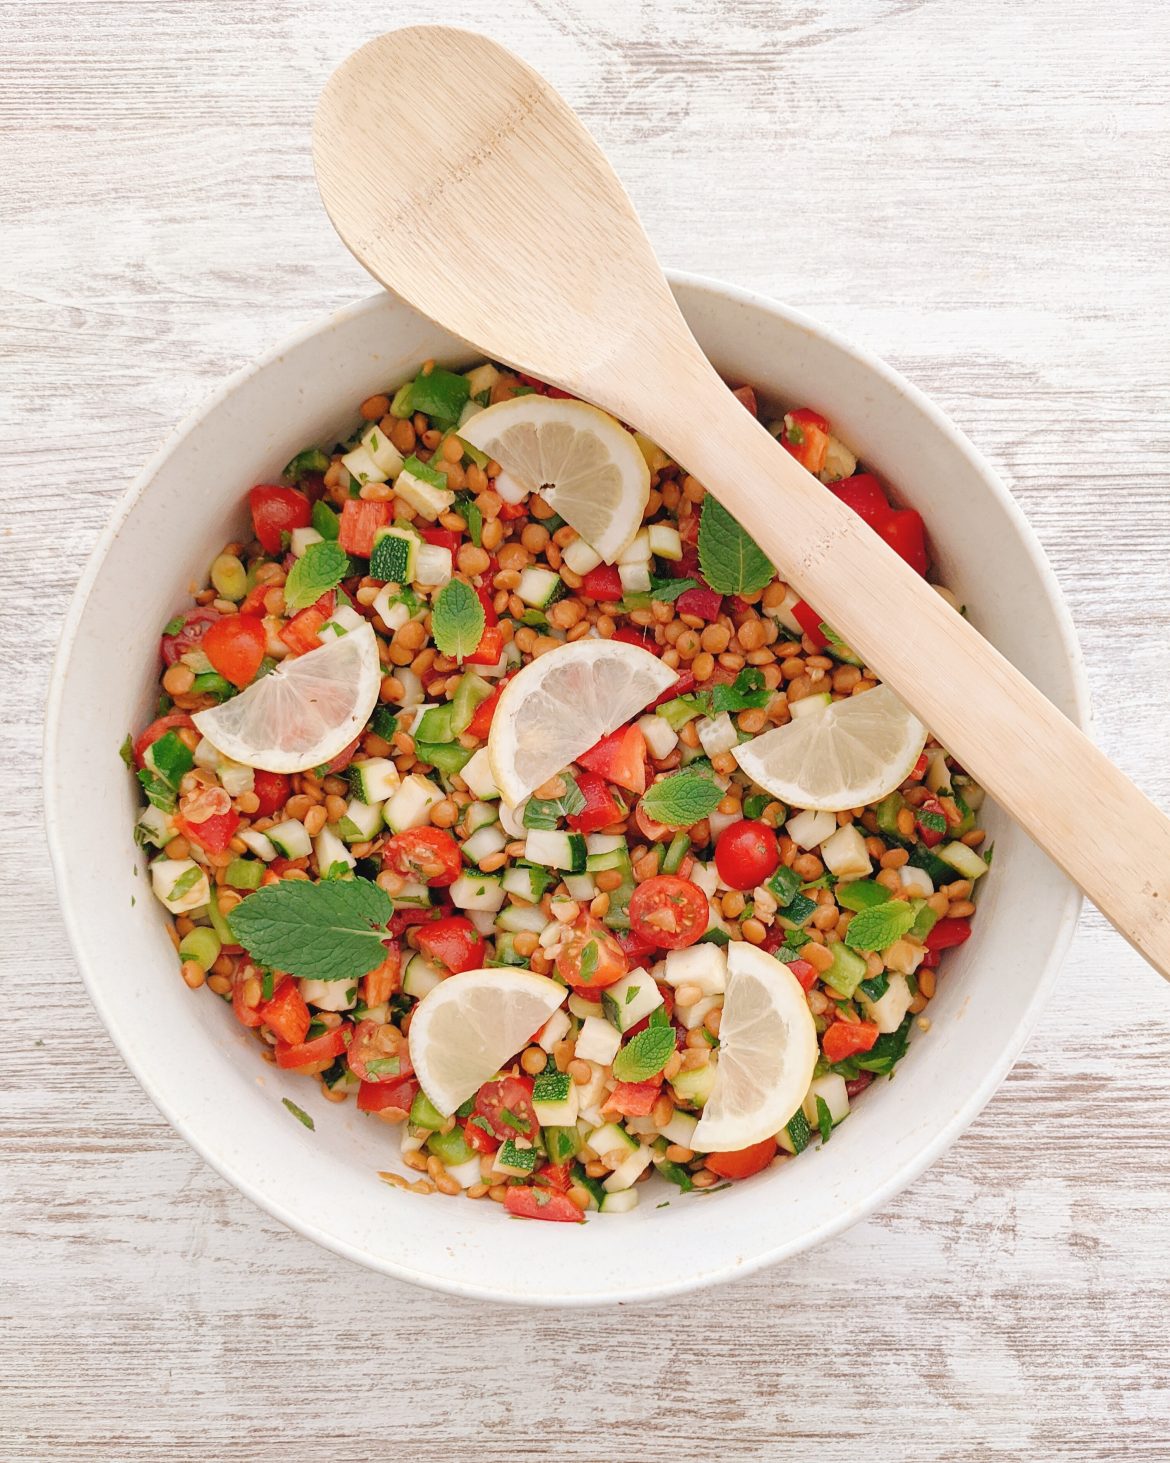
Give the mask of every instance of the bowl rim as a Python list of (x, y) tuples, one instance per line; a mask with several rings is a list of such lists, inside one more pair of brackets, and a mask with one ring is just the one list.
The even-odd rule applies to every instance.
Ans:
[[(750, 1256), (733, 1257), (708, 1271), (632, 1292), (518, 1294), (495, 1285), (466, 1283), (368, 1252), (321, 1229), (254, 1184), (246, 1173), (197, 1136), (161, 1093), (141, 1063), (131, 1055), (103, 998), (100, 979), (91, 967), (83, 932), (66, 897), (66, 817), (54, 779), (45, 777), (44, 814), (48, 845), (62, 922), (90, 1000), (123, 1060), (161, 1115), (212, 1168), (253, 1203), (291, 1229), (337, 1255), (395, 1279), (462, 1298), (535, 1306), (589, 1307), (664, 1299), (737, 1279), (822, 1244), (889, 1202), (953, 1145), (991, 1099), (1021, 1053), (1046, 1002), (1076, 930), (1083, 896), (1067, 882), (1057, 931), (1026, 1008), (1001, 1053), (963, 1103), (919, 1151), (863, 1199), (796, 1239), (762, 1247)], [(1055, 617), (1059, 649), (1071, 673), (1071, 718), (1084, 730), (1090, 730), (1091, 715), (1085, 664), (1066, 600), (1037, 535), (1006, 485), (978, 450), (927, 395), (879, 357), (813, 317), (758, 292), (697, 273), (666, 270), (669, 284), (742, 305), (823, 339), (903, 394), (978, 474), (1013, 524)], [(301, 326), (227, 377), (180, 420), (125, 491), (90, 554), (69, 602), (50, 674), (42, 748), (47, 766), (58, 739), (66, 673), (91, 592), (109, 549), (167, 459), (218, 405), (288, 352), (335, 328), (384, 307), (387, 292), (379, 291)]]

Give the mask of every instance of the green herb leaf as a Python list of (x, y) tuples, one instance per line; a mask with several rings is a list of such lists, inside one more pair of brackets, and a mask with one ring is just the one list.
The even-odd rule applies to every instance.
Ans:
[(376, 1058), (365, 1063), (366, 1070), (371, 1075), (377, 1077), (389, 1075), (394, 1076), (399, 1074), (401, 1065), (399, 1057)]
[(128, 768), (133, 769), (135, 765), (133, 753), (133, 742), (130, 734), (127, 734), (119, 749), (119, 755)]
[(762, 671), (752, 665), (740, 671), (732, 685), (717, 685), (712, 689), (712, 714), (767, 707), (773, 693), (766, 686)]
[(525, 805), (522, 822), (526, 828), (546, 830), (555, 829), (558, 819), (581, 812), (585, 806), (585, 798), (574, 778), (568, 773), (561, 773), (562, 780), (565, 784), (565, 792), (557, 799), (542, 799), (530, 798)]
[(186, 619), (184, 615), (180, 614), (172, 618), (163, 628), (162, 633), (165, 636), (171, 636), (176, 635), (181, 632), (185, 625)]
[(311, 1131), (315, 1131), (315, 1123), (311, 1116), (288, 1098), (283, 1098), (282, 1103), (302, 1125)]
[(876, 976), (859, 982), (858, 989), (872, 1002), (876, 1002), (887, 993), (889, 985), (888, 978), (884, 971)]
[(299, 976), (327, 981), (355, 981), (381, 964), (385, 957), (386, 926), (394, 910), (390, 897), (371, 880), (357, 878), (316, 883), (305, 881), (282, 881), (247, 896), (227, 917), (232, 934), (256, 962)]
[(301, 451), (288, 462), (282, 471), (282, 478), (286, 481), (295, 482), (309, 474), (321, 475), (328, 471), (331, 459), (319, 448), (311, 447)]
[(837, 902), (841, 907), (857, 912), (889, 902), (889, 890), (873, 880), (855, 880), (840, 885), (836, 896)]
[(302, 556), (294, 563), (284, 586), (286, 608), (294, 612), (304, 609), (313, 604), (324, 594), (337, 587), (348, 572), (349, 564), (348, 556), (338, 543), (325, 539), (310, 545)]
[(459, 659), (474, 652), (483, 636), (485, 625), (484, 609), (475, 591), (463, 580), (453, 577), (440, 591), (433, 602), (431, 629), (436, 646), (442, 655)]
[(687, 828), (707, 817), (716, 807), (723, 797), (722, 791), (711, 776), (691, 768), (686, 768), (669, 775), (651, 786), (642, 799), (642, 808), (649, 818), (672, 828)]
[(918, 912), (908, 901), (889, 901), (863, 910), (850, 922), (844, 938), (845, 945), (852, 949), (866, 951), (884, 951), (913, 926)]
[(693, 578), (674, 578), (651, 575), (650, 599), (661, 602), (672, 603), (688, 590), (699, 587), (698, 581)]
[(914, 1018), (908, 1014), (896, 1032), (881, 1035), (870, 1050), (853, 1058), (858, 1068), (879, 1075), (888, 1075), (905, 1054), (908, 1044), (910, 1031)]
[(704, 501), (700, 522), (698, 544), (701, 573), (711, 588), (725, 594), (753, 593), (763, 588), (775, 575), (775, 568), (762, 551), (731, 514), (713, 496), (708, 495)]
[(184, 872), (174, 883), (169, 892), (168, 898), (175, 900), (180, 899), (198, 884), (204, 877), (203, 870), (196, 866)]
[(675, 1035), (672, 1027), (649, 1026), (630, 1040), (617, 1054), (613, 1063), (613, 1075), (620, 1081), (636, 1083), (648, 1080), (660, 1072), (676, 1049)]
[(596, 940), (590, 940), (582, 950), (579, 963), (579, 980), (583, 983), (590, 982), (597, 968), (599, 956), (599, 948)]
[(830, 1138), (833, 1124), (831, 1114), (827, 1102), (818, 1094), (816, 1100), (817, 1122), (822, 1142), (827, 1143)]

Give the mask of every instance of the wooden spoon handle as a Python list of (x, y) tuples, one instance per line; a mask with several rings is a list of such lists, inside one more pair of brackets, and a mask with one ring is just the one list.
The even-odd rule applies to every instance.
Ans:
[(690, 377), (681, 412), (667, 398), (657, 420), (638, 423), (699, 478), (752, 533), (784, 577), (907, 703), (961, 763), (1079, 886), (1116, 927), (1161, 974), (1170, 980), (1170, 821), (1087, 738), (909, 566), (814, 478), (736, 401), (704, 359), (673, 360), (672, 377)]

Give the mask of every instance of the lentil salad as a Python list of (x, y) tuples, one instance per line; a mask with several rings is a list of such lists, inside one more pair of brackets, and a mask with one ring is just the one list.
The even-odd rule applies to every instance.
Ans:
[[(137, 825), (189, 987), (208, 986), (259, 1039), (264, 1059), (317, 1080), (322, 1093), (402, 1129), (402, 1162), (418, 1179), (383, 1174), (394, 1185), (495, 1200), (523, 1217), (576, 1220), (590, 1207), (621, 1212), (654, 1169), (685, 1193), (746, 1177), (828, 1138), (860, 1091), (902, 1059), (912, 1024), (933, 999), (941, 953), (970, 936), (975, 881), (984, 871), (979, 789), (930, 741), (901, 785), (876, 804), (829, 815), (780, 804), (739, 770), (732, 748), (801, 714), (793, 708), (866, 694), (878, 680), (780, 579), (731, 595), (706, 583), (698, 545), (706, 491), (652, 443), (638, 439), (651, 477), (643, 521), (653, 550), (641, 575), (601, 561), (539, 493), (518, 497), (501, 469), (459, 436), (471, 410), (551, 387), (487, 364), (461, 375), (427, 363), (412, 383), (361, 403), (362, 427), (331, 452), (310, 446), (289, 463), (282, 480), (250, 491), (251, 539), (227, 542), (193, 604), (164, 627), (160, 714), (129, 748), (149, 803)], [(587, 637), (625, 641), (653, 652), (679, 675), (667, 695), (535, 790), (523, 816), (500, 808), (480, 759), (506, 679), (533, 661)], [(703, 1154), (688, 1144), (719, 1067), (719, 963), (730, 940), (771, 953), (802, 985), (821, 1050), (807, 1098), (778, 1135), (734, 1153)], [(225, 761), (191, 719), (247, 689), (279, 663), (365, 624), (373, 626), (382, 668), (378, 706), (355, 741), (326, 765), (288, 775)], [(563, 981), (568, 1001), (457, 1114), (437, 1112), (415, 1078), (408, 1035), (416, 1003), (451, 974), (510, 965)], [(299, 977), (253, 960), (228, 921), (253, 892), (279, 883), (369, 880), (393, 902), (383, 960), (354, 983)], [(817, 412), (800, 408), (772, 425), (785, 447), (926, 576), (926, 533), (917, 513), (895, 507)], [(451, 657), (434, 642), (435, 600), (453, 582), (474, 590), (484, 624), (474, 649)], [(706, 815), (682, 826), (656, 818), (653, 790), (685, 767), (711, 778), (720, 794)], [(289, 585), (319, 545), (335, 545), (345, 561), (336, 583), (299, 609)], [(622, 1057), (651, 1026), (672, 1032), (671, 1052), (649, 1073)], [(847, 937), (857, 916), (901, 905), (880, 949)], [(581, 840), (584, 868), (538, 860), (534, 847), (548, 834)], [(469, 889), (484, 876), (499, 881), (500, 905), (477, 908)], [(392, 451), (409, 476), (382, 470)], [(739, 390), (745, 409), (758, 411), (752, 388)]]

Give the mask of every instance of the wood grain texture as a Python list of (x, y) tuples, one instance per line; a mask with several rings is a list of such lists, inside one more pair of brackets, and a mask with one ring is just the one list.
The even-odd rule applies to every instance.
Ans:
[(1088, 914), (1043, 1024), (1000, 1094), (956, 1148), (886, 1210), (810, 1256), (717, 1292), (660, 1306), (564, 1317), (461, 1304), (368, 1275), (285, 1231), (228, 1188), (160, 1120), (121, 1063), (90, 1008), (60, 930), (39, 820), (40, 715), (49, 662), (72, 582), (120, 492), (177, 419), (230, 370), (297, 325), (368, 290), (316, 203), (306, 141), (314, 100), (328, 72), (357, 44), (393, 24), (434, 19), (485, 27), (548, 73), (610, 152), (665, 262), (750, 284), (810, 311), (889, 359), (932, 395), (998, 466), (1039, 532), (1071, 603), (1088, 660), (1101, 745), (1164, 806), (1170, 805), (1164, 652), (1170, 616), (1169, 407), (1170, 15), (1147, 0), (1033, 0), (814, 0), (810, 3), (514, 0), (503, 18), (465, 0), (326, 6), (313, 0), (141, 3), (12, 0), (0, 6), (0, 488), (3, 492), (0, 767), (8, 818), (0, 849), (0, 928), (7, 1057), (0, 1072), (0, 1419), (4, 1460), (362, 1460), (402, 1450), (424, 1463), (467, 1454), (495, 1463), (556, 1451), (574, 1463), (659, 1459), (807, 1460), (1165, 1459), (1170, 1453), (1170, 1263), (1166, 1258), (1170, 1017), (1162, 984), (1097, 916)]

